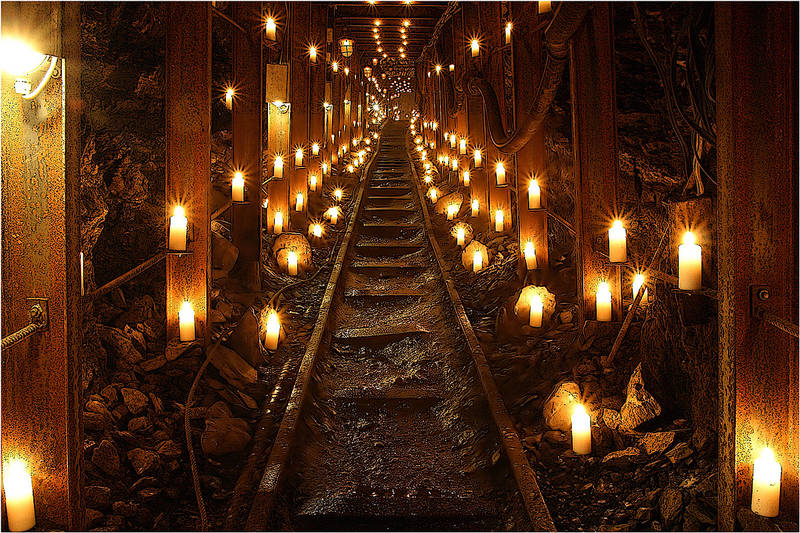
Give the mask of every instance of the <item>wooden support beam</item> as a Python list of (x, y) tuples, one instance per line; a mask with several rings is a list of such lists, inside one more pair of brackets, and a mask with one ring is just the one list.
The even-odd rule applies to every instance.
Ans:
[(727, 2), (715, 5), (717, 89), (717, 147), (719, 267), (719, 387), (720, 393), (718, 530), (734, 530), (737, 507), (750, 507), (752, 463), (764, 446), (770, 446), (782, 466), (781, 515), (796, 521), (798, 506), (798, 340), (754, 317), (751, 311), (751, 294), (756, 286), (767, 288), (770, 297), (759, 305), (776, 315), (796, 323), (798, 314), (798, 195), (797, 72), (798, 6), (791, 3), (758, 4)]
[(618, 174), (613, 33), (610, 3), (597, 3), (572, 39), (570, 49), (570, 71), (572, 114), (572, 129), (575, 165), (576, 197), (575, 206), (578, 294), (580, 301), (580, 320), (595, 319), (595, 296), (600, 281), (608, 281), (612, 295), (612, 320), (622, 321), (620, 268), (609, 264), (601, 250), (607, 255), (607, 231), (618, 212), (619, 191)]
[(262, 35), (259, 4), (243, 2), (232, 4), (233, 17), (248, 33), (238, 31), (233, 33), (233, 72), (236, 95), (233, 101), (233, 166), (244, 174), (246, 192), (245, 203), (233, 205), (232, 241), (239, 249), (237, 273), (253, 287), (260, 287), (261, 232), (260, 227), (261, 196), (262, 108), (263, 97), (262, 74)]
[[(321, 164), (325, 157), (323, 150), (324, 143), (326, 111), (323, 106), (325, 99), (325, 79), (326, 65), (323, 52), (323, 47), (327, 18), (327, 4), (321, 3), (310, 3), (310, 19), (308, 41), (317, 47), (317, 60), (314, 64), (309, 61), (309, 82), (310, 86), (308, 136), (309, 152), (307, 177), (314, 175), (317, 181), (316, 192), (311, 192), (309, 186), (309, 195), (319, 197), (323, 189), (322, 183)], [(315, 218), (322, 214), (317, 211), (320, 206), (309, 199), (307, 211), (309, 217)], [(320, 150), (315, 157), (311, 152), (311, 146), (316, 142)]]
[[(290, 59), (290, 100), (292, 105), (290, 123), (290, 150), (287, 168), (289, 179), (289, 203), (291, 230), (304, 231), (307, 225), (306, 208), (308, 204), (308, 174), (310, 166), (309, 119), (310, 105), (310, 61), (308, 51), (309, 34), (311, 22), (310, 3), (304, 2), (289, 3), (291, 29), (290, 34), (292, 41)], [(302, 211), (295, 211), (297, 194), (303, 195), (304, 201)], [(299, 149), (303, 151), (302, 167), (296, 167), (295, 152)]]
[[(289, 86), (289, 66), (285, 64), (267, 64), (266, 69), (266, 81), (265, 100), (269, 102), (267, 118), (268, 122), (267, 141), (268, 163), (267, 167), (268, 183), (268, 204), (266, 212), (266, 223), (268, 232), (275, 232), (275, 216), (279, 212), (283, 220), (281, 231), (286, 231), (288, 227), (288, 217), (289, 191), (288, 170), (293, 164), (293, 154), (289, 154), (289, 125), (292, 112), (290, 108), (278, 106), (273, 102), (288, 102)], [(283, 174), (277, 178), (274, 173), (274, 162), (277, 157), (281, 157), (283, 161)]]
[[(57, 67), (62, 75), (51, 79), (37, 97), (27, 101), (14, 91), (15, 76), (0, 75), (2, 145), (2, 336), (6, 336), (29, 323), (30, 298), (47, 298), (48, 329), (2, 352), (2, 462), (16, 457), (25, 461), (31, 473), (38, 529), (84, 529), (81, 490), (81, 463), (82, 451), (80, 381), (81, 312), (79, 260), (80, 252), (80, 59), (80, 8), (79, 4), (4, 2), (2, 6), (3, 37), (18, 37), (39, 52), (57, 57)], [(1, 525), (8, 530), (6, 517)]]

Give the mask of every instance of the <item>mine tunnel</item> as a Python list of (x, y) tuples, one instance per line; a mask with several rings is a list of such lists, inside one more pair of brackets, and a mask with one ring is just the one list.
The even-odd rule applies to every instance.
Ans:
[(798, 4), (774, 2), (448, 2), (375, 0), (364, 2), (2, 2), (0, 10), (2, 210), (2, 529), (13, 531), (798, 531)]

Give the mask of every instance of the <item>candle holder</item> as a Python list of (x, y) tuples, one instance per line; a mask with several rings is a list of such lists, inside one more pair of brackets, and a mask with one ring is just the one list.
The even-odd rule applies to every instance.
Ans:
[[(186, 250), (178, 250), (167, 247), (165, 251), (166, 255), (176, 256), (193, 255), (193, 252), (190, 248), (190, 244), (195, 241), (195, 227), (193, 223), (187, 223), (186, 240)], [(169, 232), (169, 223), (167, 223), (167, 232)]]

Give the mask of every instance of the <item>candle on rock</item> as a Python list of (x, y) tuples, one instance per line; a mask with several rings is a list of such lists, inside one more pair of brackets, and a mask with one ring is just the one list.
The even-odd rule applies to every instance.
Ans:
[(502, 210), (498, 209), (495, 213), (495, 232), (502, 232), (504, 229), (504, 214)]
[(479, 202), (477, 198), (476, 198), (471, 201), (471, 216), (473, 217), (477, 217), (479, 213)]
[(774, 517), (779, 514), (780, 492), (782, 467), (775, 459), (771, 448), (765, 447), (758, 458), (754, 461), (751, 506), (751, 510), (755, 513), (767, 517)]
[(265, 337), (264, 344), (266, 349), (271, 350), (276, 350), (278, 346), (281, 326), (277, 312), (271, 308), (267, 315), (265, 331)]
[(283, 178), (283, 158), (279, 155), (274, 158), (273, 173), (273, 177), (279, 179)]
[(10, 531), (26, 531), (32, 528), (36, 522), (31, 476), (24, 461), (19, 458), (12, 458), (3, 465), (3, 489), (5, 498), (8, 527)]
[(184, 301), (179, 311), (179, 340), (182, 342), (189, 342), (194, 341), (196, 337), (195, 326), (195, 314), (189, 301)]
[[(634, 300), (635, 299), (639, 291), (643, 287), (645, 282), (645, 278), (643, 274), (637, 273), (634, 277), (632, 285), (632, 291)], [(648, 295), (647, 289), (648, 288), (644, 287), (644, 292), (640, 303), (644, 303), (647, 301)]]
[(621, 220), (618, 219), (613, 222), (612, 227), (608, 229), (609, 247), (609, 261), (613, 263), (623, 263), (627, 261), (626, 236), (626, 231), (622, 224)]
[(612, 305), (611, 307), (612, 297), (608, 283), (604, 281), (598, 285), (596, 296), (596, 320), (599, 321), (610, 322), (612, 318)]
[(274, 234), (278, 234), (282, 233), (283, 229), (284, 219), (282, 211), (276, 211), (274, 215), (273, 232)]
[(234, 175), (232, 182), (232, 202), (244, 202), (244, 179), (241, 171), (237, 171)]
[(184, 210), (181, 206), (176, 206), (173, 211), (173, 215), (170, 217), (169, 240), (169, 249), (175, 251), (185, 251), (187, 248), (187, 231), (188, 221), (185, 215)]
[(527, 270), (532, 270), (537, 268), (537, 261), (535, 251), (534, 243), (530, 240), (526, 242), (524, 249), (524, 254), (526, 265)]
[(572, 425), (572, 441), (573, 451), (579, 455), (588, 455), (591, 451), (591, 425), (590, 418), (581, 404), (577, 404), (571, 419)]
[(498, 162), (496, 166), (496, 184), (499, 186), (506, 184), (506, 171), (503, 162)]
[(465, 231), (464, 227), (459, 226), (456, 230), (456, 235), (457, 245), (462, 247), (465, 243)]
[(528, 189), (528, 209), (541, 209), (541, 190), (537, 179), (532, 179), (529, 184)]
[(702, 262), (702, 251), (700, 246), (695, 243), (695, 237), (691, 231), (684, 233), (683, 242), (679, 247), (679, 289), (686, 290), (699, 290), (701, 286)]
[(540, 295), (532, 292), (530, 299), (529, 324), (530, 327), (539, 328), (542, 326), (543, 312), (543, 302)]
[(476, 250), (473, 256), (473, 272), (478, 273), (483, 267), (483, 257), (480, 251)]
[(288, 274), (293, 276), (297, 275), (298, 271), (298, 260), (297, 256), (295, 252), (290, 250), (287, 255), (287, 270)]
[(317, 223), (313, 224), (311, 224), (309, 228), (309, 234), (314, 237), (319, 238), (321, 238), (323, 233), (323, 229), (321, 224)]

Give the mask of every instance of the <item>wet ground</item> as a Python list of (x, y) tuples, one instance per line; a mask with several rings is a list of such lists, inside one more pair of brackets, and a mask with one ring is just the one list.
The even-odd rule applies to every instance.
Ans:
[(382, 143), (364, 194), (364, 201), (342, 275), (341, 288), (332, 308), (331, 332), (316, 364), (312, 397), (307, 404), (292, 458), (289, 474), (276, 513), (276, 529), (315, 530), (514, 530), (530, 528), (527, 514), (504, 456), (468, 352), (423, 229), (423, 222), (404, 141), (404, 123), (390, 123), (385, 129)]

